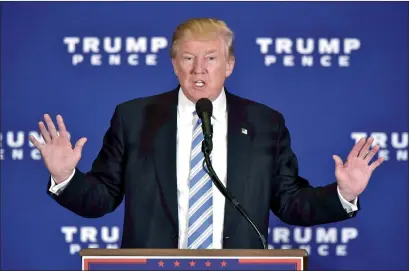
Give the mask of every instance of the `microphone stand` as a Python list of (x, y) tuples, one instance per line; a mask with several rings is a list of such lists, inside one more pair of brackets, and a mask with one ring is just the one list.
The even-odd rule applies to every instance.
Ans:
[(230, 202), (246, 219), (251, 225), (258, 235), (262, 243), (264, 249), (268, 249), (265, 237), (263, 235), (258, 229), (252, 220), (247, 213), (241, 206), (240, 204), (221, 182), (213, 168), (210, 158), (210, 154), (212, 149), (212, 142), (211, 135), (204, 134), (204, 139), (202, 143), (202, 151), (204, 154), (204, 164), (205, 162), (209, 171), (207, 172), (210, 176), (212, 178), (213, 182), (219, 190)]

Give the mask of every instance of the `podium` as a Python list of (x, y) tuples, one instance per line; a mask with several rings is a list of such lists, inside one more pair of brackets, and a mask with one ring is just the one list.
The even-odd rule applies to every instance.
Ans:
[(285, 249), (277, 250), (273, 249), (265, 250), (237, 249), (200, 250), (178, 249), (103, 249), (91, 248), (81, 250), (80, 254), (82, 262), (82, 270), (189, 270), (250, 270), (307, 270), (307, 265), (308, 255), (306, 250), (300, 249)]

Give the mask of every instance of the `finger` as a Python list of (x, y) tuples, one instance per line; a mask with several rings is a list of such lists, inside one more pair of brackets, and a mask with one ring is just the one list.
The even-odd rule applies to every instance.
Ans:
[(370, 137), (366, 140), (366, 142), (360, 151), (359, 155), (358, 156), (359, 158), (364, 159), (368, 153), (369, 149), (372, 144), (372, 143), (374, 140), (374, 138)]
[(380, 149), (379, 145), (377, 145), (373, 148), (372, 149), (364, 159), (365, 161), (370, 162), (372, 159), (376, 154), (379, 150)]
[(57, 124), (59, 129), (59, 133), (61, 137), (63, 137), (67, 139), (69, 138), (67, 130), (62, 117), (61, 115), (57, 115), (56, 120), (57, 118)]
[(379, 158), (370, 165), (370, 170), (373, 171), (384, 162), (384, 157), (381, 157)]
[(29, 138), (30, 142), (39, 150), (41, 151), (41, 150), (43, 146), (43, 144), (36, 139), (33, 135), (30, 135)]
[(335, 167), (337, 168), (341, 168), (343, 167), (343, 163), (341, 158), (339, 156), (335, 155), (333, 155), (333, 158), (335, 162)]
[(43, 138), (46, 143), (49, 143), (51, 140), (51, 138), (46, 128), (44, 123), (41, 120), (39, 123), (39, 128)]
[(45, 114), (44, 117), (45, 121), (46, 121), (49, 133), (51, 137), (51, 139), (56, 138), (58, 136), (57, 133), (55, 126), (51, 118), (48, 114)]
[(358, 157), (358, 155), (360, 151), (362, 148), (362, 147), (365, 143), (365, 138), (361, 138), (354, 146), (348, 156), (348, 160), (352, 160), (352, 158), (354, 158)]
[(78, 155), (80, 156), (82, 151), (83, 147), (85, 144), (87, 140), (87, 138), (82, 138), (78, 140), (75, 145), (74, 150), (77, 154)]

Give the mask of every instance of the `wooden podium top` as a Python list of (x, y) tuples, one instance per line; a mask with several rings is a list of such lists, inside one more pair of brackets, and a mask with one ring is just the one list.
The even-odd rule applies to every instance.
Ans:
[(116, 270), (151, 270), (183, 270), (209, 270), (213, 266), (222, 268), (226, 270), (296, 270), (307, 270), (308, 254), (306, 250), (298, 249), (198, 249), (114, 249), (88, 248), (80, 251), (82, 262), (82, 270)]
[(206, 256), (236, 256), (240, 257), (244, 256), (279, 257), (308, 257), (307, 251), (302, 249), (270, 249), (266, 250), (260, 249), (203, 249), (205, 250), (191, 249), (111, 249), (91, 248), (80, 250), (80, 257), (87, 256), (153, 256), (151, 255), (160, 256), (199, 256), (197, 255)]

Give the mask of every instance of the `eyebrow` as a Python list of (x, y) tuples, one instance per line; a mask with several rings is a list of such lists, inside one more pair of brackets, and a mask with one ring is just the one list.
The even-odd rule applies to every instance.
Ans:
[[(206, 54), (216, 53), (217, 51), (217, 49), (214, 49), (206, 51), (206, 53), (204, 54), (208, 55)], [(188, 51), (184, 51), (183, 54), (185, 54), (194, 55), (194, 54)]]
[(213, 49), (208, 51), (207, 50), (206, 54), (209, 54), (217, 52), (217, 50), (215, 49)]

